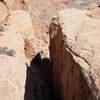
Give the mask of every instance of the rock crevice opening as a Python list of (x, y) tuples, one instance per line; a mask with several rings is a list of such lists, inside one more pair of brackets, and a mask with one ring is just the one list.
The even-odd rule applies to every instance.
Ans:
[(42, 59), (40, 54), (39, 52), (31, 62), (30, 66), (27, 66), (27, 76), (26, 80), (25, 93), (24, 100), (57, 100), (55, 99), (54, 86), (53, 81), (52, 70), (51, 63), (50, 59), (46, 58), (44, 58)]

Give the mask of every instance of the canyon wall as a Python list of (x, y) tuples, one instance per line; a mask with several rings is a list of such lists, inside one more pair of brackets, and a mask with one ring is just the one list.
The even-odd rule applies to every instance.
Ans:
[(56, 98), (62, 100), (100, 100), (100, 55), (99, 56), (100, 50), (100, 33), (99, 35), (100, 29), (100, 19), (95, 17), (92, 12), (91, 10), (68, 9), (66, 9), (59, 12), (58, 16), (53, 19), (49, 29), (50, 39), (50, 55), (53, 67), (53, 73), (55, 84)]
[(26, 75), (27, 67), (26, 65), (28, 60), (27, 59), (25, 55), (25, 45), (24, 38), (29, 38), (29, 37), (31, 33), (33, 34), (32, 30), (32, 25), (31, 20), (28, 13), (24, 11), (18, 10), (16, 11), (12, 11), (8, 17), (8, 18), (5, 25), (0, 26), (0, 84), (0, 100), (24, 100), (25, 89), (26, 79), (27, 73)]
[[(59, 100), (79, 100), (84, 99), (91, 100), (100, 100), (99, 88), (100, 84), (99, 75), (100, 77), (99, 70), (100, 70), (99, 65), (99, 31), (100, 26), (99, 22), (100, 16), (100, 10), (99, 5), (94, 5), (88, 9), (92, 9), (88, 11), (83, 11), (74, 9), (70, 9), (62, 11), (58, 13), (62, 9), (75, 7), (80, 8), (81, 4), (75, 2), (79, 0), (19, 0), (0, 0), (0, 72), (0, 100)], [(51, 58), (50, 60), (48, 47), (49, 45), (49, 34), (50, 32), (50, 54)], [(58, 15), (58, 18), (54, 18), (51, 24), (52, 18)], [(53, 69), (53, 76), (52, 73), (52, 67)], [(48, 29), (50, 24), (50, 30)], [(55, 83), (55, 89), (54, 86), (54, 81)], [(51, 60), (53, 65), (51, 65)], [(56, 98), (55, 96), (56, 93)]]

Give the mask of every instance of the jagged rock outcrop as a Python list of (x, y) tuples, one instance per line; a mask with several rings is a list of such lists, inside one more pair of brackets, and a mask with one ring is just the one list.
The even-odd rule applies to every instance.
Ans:
[[(25, 42), (26, 40), (26, 45), (29, 44), (31, 44), (27, 46), (26, 47), (26, 52), (28, 56), (29, 59), (32, 59), (36, 54), (42, 50), (48, 52), (49, 39), (48, 36), (49, 38), (48, 33), (49, 25), (54, 15), (55, 16), (56, 16), (58, 11), (65, 8), (69, 5), (72, 6), (70, 5), (73, 1), (74, 3), (74, 0), (71, 1), (67, 0), (58, 0), (60, 1), (56, 0), (58, 1), (54, 0), (55, 1), (51, 0), (29, 0), (27, 3), (27, 9), (28, 7), (27, 11), (30, 13), (31, 17), (34, 30), (34, 38), (31, 40), (27, 40), (26, 38)], [(75, 6), (75, 4), (72, 5)], [(47, 53), (46, 53), (47, 55), (49, 54)], [(29, 51), (31, 52), (30, 54)], [(31, 45), (31, 47), (29, 46)], [(28, 49), (30, 48), (30, 50)]]
[(54, 18), (50, 26), (49, 32), (50, 36), (50, 56), (52, 61), (53, 67), (53, 74), (55, 82), (55, 86), (57, 94), (57, 100), (59, 99), (59, 98), (63, 100), (100, 100), (100, 57), (99, 53), (100, 49), (99, 43), (100, 45), (100, 19), (96, 19), (92, 14), (91, 11), (74, 9), (68, 9), (60, 11), (58, 17)]
[[(25, 11), (21, 10), (15, 10), (17, 11), (12, 11), (8, 12), (10, 13), (5, 22), (5, 24), (1, 25), (0, 28), (0, 71), (1, 69), (0, 78), (0, 82), (3, 84), (0, 84), (0, 99), (5, 100), (34, 100), (32, 99), (36, 98), (36, 100), (43, 100), (53, 98), (53, 86), (53, 82), (51, 82), (52, 78), (51, 74), (51, 67), (49, 59), (46, 57), (49, 57), (48, 53), (48, 49), (46, 49), (44, 43), (36, 37), (34, 37), (33, 25), (32, 24), (29, 13)], [(35, 67), (33, 61), (35, 56), (36, 56), (39, 51), (41, 51), (42, 56), (39, 59), (41, 59), (38, 63), (38, 58), (35, 62)], [(51, 78), (51, 80), (47, 80), (50, 78)], [(43, 50), (43, 51), (40, 50), (44, 49)], [(39, 72), (37, 71), (38, 69), (39, 71)], [(36, 68), (39, 67), (41, 68)], [(47, 76), (45, 75), (48, 74)], [(30, 87), (31, 85), (31, 89)]]
[(43, 43), (44, 45), (48, 46), (49, 41), (48, 30), (50, 23), (53, 17), (57, 15), (57, 12), (65, 8), (70, 7), (76, 7), (77, 5), (74, 0), (29, 0), (27, 4), (27, 9), (29, 10), (26, 10), (30, 13), (34, 29), (37, 39)]

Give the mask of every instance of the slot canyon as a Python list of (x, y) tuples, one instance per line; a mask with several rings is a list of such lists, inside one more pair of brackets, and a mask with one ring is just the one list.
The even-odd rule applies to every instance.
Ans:
[(100, 50), (100, 46), (99, 48), (100, 42), (100, 0), (0, 0), (0, 100), (100, 100), (100, 54), (99, 56)]

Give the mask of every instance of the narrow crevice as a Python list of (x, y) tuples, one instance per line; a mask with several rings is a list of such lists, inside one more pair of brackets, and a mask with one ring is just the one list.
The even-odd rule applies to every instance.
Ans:
[(26, 82), (25, 91), (24, 100), (56, 100), (55, 95), (54, 88), (53, 79), (52, 72), (52, 68), (51, 64), (50, 59), (46, 58), (41, 59), (41, 55), (38, 53), (36, 56), (31, 62), (30, 66), (27, 66), (27, 75)]

